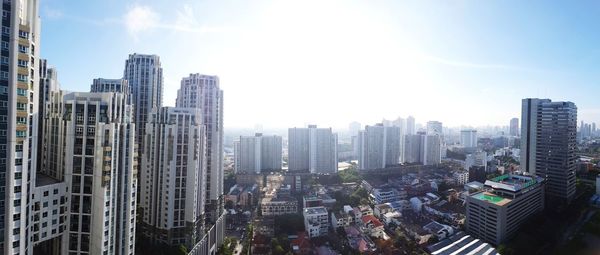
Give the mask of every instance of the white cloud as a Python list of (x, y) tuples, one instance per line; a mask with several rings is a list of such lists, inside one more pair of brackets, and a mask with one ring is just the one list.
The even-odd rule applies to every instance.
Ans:
[(46, 18), (53, 19), (58, 19), (63, 17), (63, 12), (60, 10), (47, 7), (44, 10), (45, 16)]
[(188, 5), (184, 5), (181, 9), (176, 11), (175, 20), (165, 20), (161, 19), (161, 15), (149, 6), (139, 5), (135, 5), (127, 11), (123, 18), (123, 22), (131, 36), (137, 39), (140, 33), (149, 31), (155, 29), (162, 29), (174, 31), (192, 32), (201, 33), (218, 32), (224, 29), (220, 27), (213, 27), (200, 24), (197, 19), (192, 7)]
[(124, 23), (129, 33), (136, 39), (140, 32), (144, 32), (154, 28), (159, 24), (159, 15), (151, 7), (147, 6), (136, 5), (127, 12), (124, 17)]

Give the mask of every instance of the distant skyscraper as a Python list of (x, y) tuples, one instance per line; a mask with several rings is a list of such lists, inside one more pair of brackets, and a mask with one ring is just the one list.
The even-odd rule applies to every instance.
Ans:
[(466, 130), (461, 130), (460, 142), (463, 147), (466, 148), (476, 148), (477, 146), (477, 131), (473, 129), (464, 129)]
[(358, 135), (358, 131), (359, 132), (361, 128), (361, 124), (358, 122), (354, 121), (349, 124), (349, 128), (348, 130), (350, 137)]
[(242, 173), (246, 172), (254, 173), (261, 173), (261, 171), (266, 171), (281, 170), (282, 166), (282, 136), (264, 136), (260, 133), (258, 133), (254, 136), (241, 136), (239, 142), (238, 149), (234, 151), (234, 157), (235, 173)]
[(406, 135), (405, 140), (405, 154), (404, 158), (406, 163), (421, 163), (424, 165), (435, 165), (441, 163), (441, 140), (439, 135), (429, 135), (421, 132), (415, 135)]
[(509, 132), (511, 136), (519, 136), (519, 119), (517, 118), (512, 118), (510, 121)]
[(521, 153), (521, 170), (547, 179), (547, 186), (546, 195), (551, 201), (570, 203), (575, 194), (575, 172), (577, 156), (575, 152), (576, 148), (577, 120), (577, 108), (573, 102), (553, 102), (549, 99), (528, 98), (522, 100)]
[(158, 241), (170, 245), (185, 245), (189, 249), (197, 244), (204, 236), (204, 228), (206, 180), (206, 156), (205, 152), (206, 140), (204, 127), (201, 123), (202, 117), (201, 110), (196, 108), (184, 108), (162, 107), (151, 114), (144, 133), (147, 142), (142, 162), (140, 207), (142, 208), (141, 220), (144, 227), (144, 234), (154, 241)]
[(412, 135), (416, 134), (416, 126), (415, 119), (413, 116), (409, 116), (406, 120), (406, 135)]
[(308, 128), (290, 128), (288, 131), (288, 166), (290, 171), (308, 171), (312, 173), (333, 173), (337, 172), (337, 134), (332, 132), (332, 128), (319, 128), (315, 125), (309, 125)]
[(428, 121), (427, 124), (427, 134), (434, 135), (432, 134), (436, 134), (442, 136), (443, 134), (443, 127), (441, 122), (437, 121)]
[(394, 121), (393, 121), (392, 125), (399, 128), (400, 134), (400, 155), (399, 162), (405, 162), (404, 157), (405, 152), (404, 154), (405, 147), (404, 149), (405, 143), (405, 138), (407, 130), (406, 129), (406, 120), (400, 117), (399, 117)]
[(430, 135), (422, 135), (421, 142), (422, 143), (421, 150), (421, 155), (420, 157), (422, 161), (423, 165), (436, 165), (441, 163), (441, 135)]
[(400, 127), (386, 126), (380, 124), (373, 126), (366, 126), (364, 131), (360, 131), (358, 138), (358, 152), (359, 169), (378, 169), (398, 164), (400, 156)]

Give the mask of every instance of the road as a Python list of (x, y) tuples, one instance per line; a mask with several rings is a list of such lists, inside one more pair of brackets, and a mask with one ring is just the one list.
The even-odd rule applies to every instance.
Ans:
[(561, 244), (563, 245), (573, 238), (573, 237), (581, 228), (585, 223), (591, 219), (591, 217), (598, 211), (594, 210), (586, 209), (585, 215), (579, 218), (575, 224), (572, 224), (565, 232), (562, 238), (561, 239)]

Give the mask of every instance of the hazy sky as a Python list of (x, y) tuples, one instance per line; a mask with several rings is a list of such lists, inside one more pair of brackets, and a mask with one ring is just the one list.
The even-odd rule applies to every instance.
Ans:
[(120, 78), (128, 53), (159, 54), (163, 65), (165, 81), (164, 105), (174, 105), (181, 78), (191, 73), (218, 75), (225, 95), (225, 127), (250, 127), (258, 123), (266, 127), (302, 126), (306, 123), (315, 123), (321, 126), (345, 127), (352, 120), (370, 125), (384, 118), (412, 115), (420, 122), (438, 120), (449, 126), (462, 125), (508, 125), (509, 118), (520, 117), (521, 99), (525, 97), (544, 97), (575, 102), (579, 109), (579, 120), (600, 122), (600, 2), (596, 1), (349, 1), (230, 1), (204, 1), (42, 0), (40, 6), (42, 21), (42, 56), (57, 68), (62, 89), (87, 91), (94, 77)]

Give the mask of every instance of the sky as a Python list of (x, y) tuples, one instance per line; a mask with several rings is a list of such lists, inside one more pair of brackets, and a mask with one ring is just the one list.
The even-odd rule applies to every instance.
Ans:
[(73, 91), (88, 91), (93, 78), (122, 78), (125, 58), (131, 53), (156, 54), (161, 57), (165, 85), (163, 105), (173, 106), (181, 78), (193, 73), (218, 75), (224, 94), (224, 127), (253, 127), (258, 124), (266, 128), (300, 127), (310, 123), (325, 127), (345, 127), (353, 120), (364, 125), (411, 115), (420, 123), (432, 120), (442, 121), (446, 126), (508, 125), (510, 118), (520, 117), (521, 98), (534, 97), (549, 98), (556, 101), (573, 101), (578, 107), (578, 120), (600, 122), (600, 1), (480, 1), (474, 0), (438, 1), (384, 1), (322, 0), (274, 1), (122, 0), (42, 0), (39, 5), (42, 24), (41, 53), (57, 70), (62, 89)]

